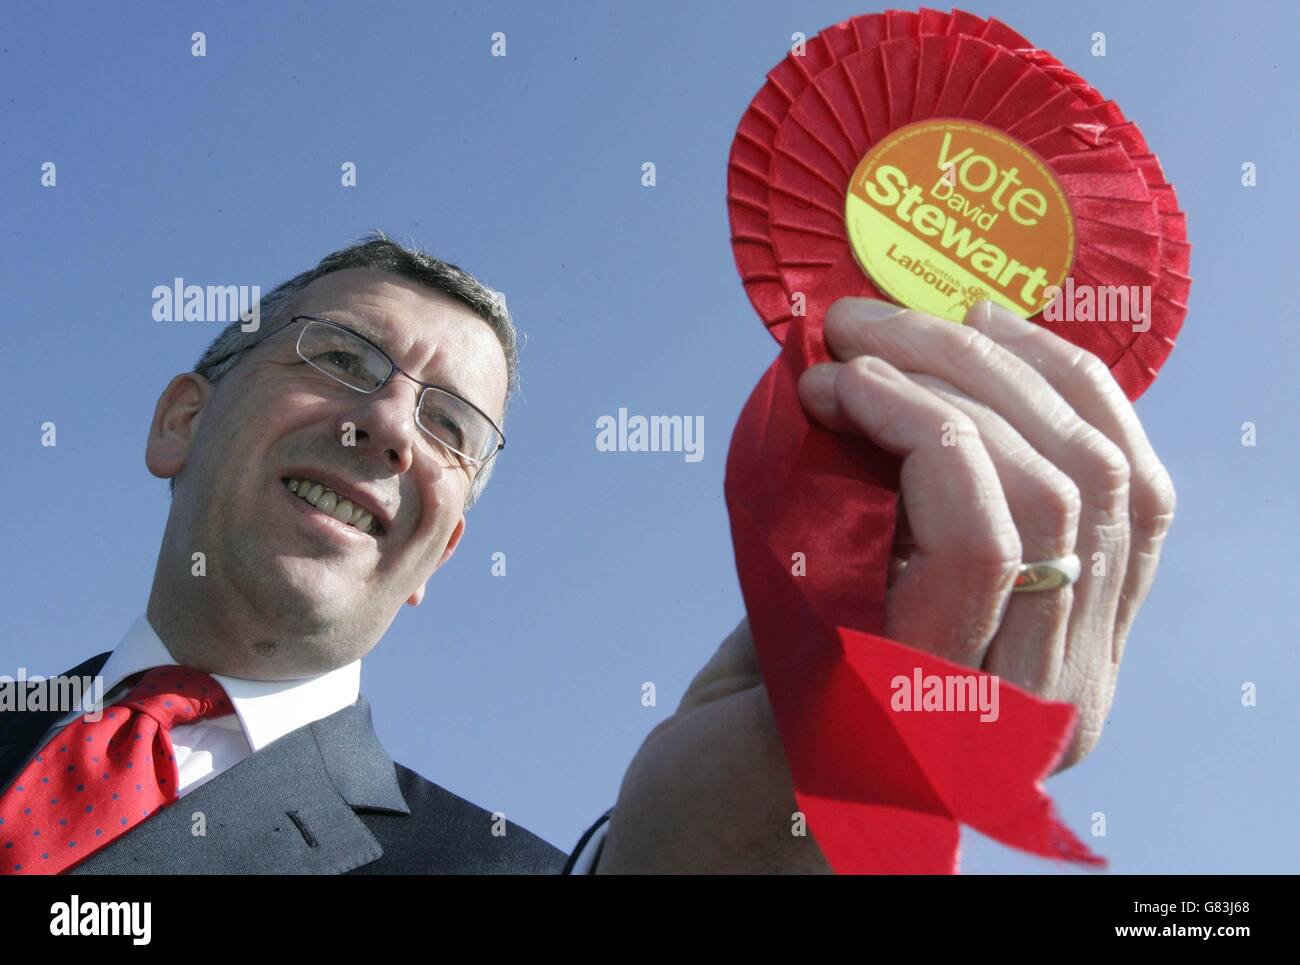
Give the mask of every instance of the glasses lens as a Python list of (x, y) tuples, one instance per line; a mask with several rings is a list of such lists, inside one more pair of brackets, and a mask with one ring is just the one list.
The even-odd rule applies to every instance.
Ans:
[(490, 420), (467, 403), (453, 395), (429, 386), (422, 395), (418, 418), (422, 428), (450, 448), (476, 462), (484, 461), (499, 448), (500, 437)]
[(384, 383), (391, 371), (391, 363), (384, 354), (357, 336), (343, 329), (312, 320), (303, 329), (298, 342), (298, 353), (304, 360), (323, 373), (357, 390), (368, 393), (376, 390)]

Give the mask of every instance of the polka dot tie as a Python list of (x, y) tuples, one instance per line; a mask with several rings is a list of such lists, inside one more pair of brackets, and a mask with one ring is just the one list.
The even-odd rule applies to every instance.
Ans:
[(0, 874), (58, 874), (76, 865), (178, 798), (178, 772), (169, 731), (173, 726), (226, 715), (234, 711), (223, 688), (209, 675), (187, 667), (171, 666), (150, 669), (119, 703), (105, 708), (97, 722), (81, 716), (58, 733), (30, 762), (0, 799)]

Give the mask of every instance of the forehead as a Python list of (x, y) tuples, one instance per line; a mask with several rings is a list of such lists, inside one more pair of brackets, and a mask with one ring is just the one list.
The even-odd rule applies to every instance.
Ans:
[(401, 368), (420, 381), (449, 387), (494, 416), (500, 416), (505, 401), (507, 374), (504, 353), (494, 331), (472, 308), (452, 296), (388, 272), (363, 269), (347, 269), (328, 274), (310, 283), (293, 304), (293, 314), (322, 316), (350, 326), (384, 349)]

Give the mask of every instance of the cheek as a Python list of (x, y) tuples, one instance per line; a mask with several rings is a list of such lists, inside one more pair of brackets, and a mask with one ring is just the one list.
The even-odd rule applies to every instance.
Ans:
[(431, 569), (440, 559), (445, 548), (460, 520), (468, 485), (450, 474), (428, 484), (424, 491), (423, 514), (416, 526), (415, 537), (422, 545), (419, 553), (422, 569)]
[(292, 376), (283, 376), (273, 384), (250, 380), (247, 388), (232, 405), (220, 414), (219, 441), (231, 457), (249, 456), (266, 451), (294, 431), (327, 417), (330, 402)]
[(195, 441), (194, 466), (198, 476), (199, 490), (212, 505), (230, 505), (243, 495), (251, 493), (253, 499), (266, 498), (259, 490), (266, 482), (268, 455), (284, 440), (290, 438), (297, 427), (308, 422), (311, 407), (301, 398), (273, 397), (251, 385), (249, 391), (208, 413)]

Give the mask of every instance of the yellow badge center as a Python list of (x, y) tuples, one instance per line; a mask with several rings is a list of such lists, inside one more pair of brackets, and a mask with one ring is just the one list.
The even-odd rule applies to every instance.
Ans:
[(1071, 268), (1075, 251), (1075, 225), (1068, 199), (1049, 166), (1028, 147), (998, 129), (972, 121), (936, 118), (907, 125), (887, 135), (863, 157), (850, 179), (845, 215), (847, 232), (858, 263), (878, 287), (900, 305), (959, 322), (976, 302), (990, 298), (1026, 318), (1036, 314), (1051, 300), (1053, 286), (1060, 286)]

